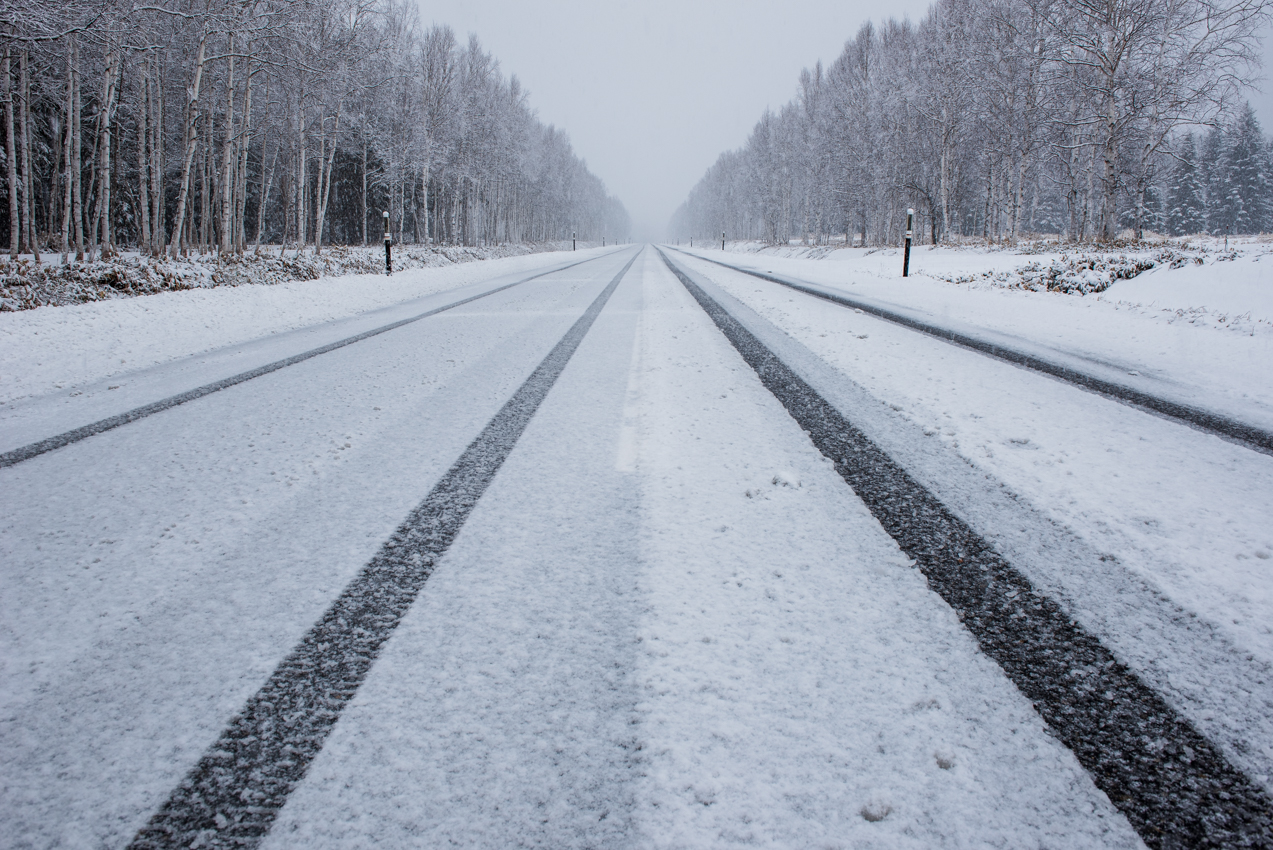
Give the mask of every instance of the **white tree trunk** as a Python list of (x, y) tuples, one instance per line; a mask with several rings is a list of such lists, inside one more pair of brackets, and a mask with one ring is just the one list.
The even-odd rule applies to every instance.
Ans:
[(73, 48), (67, 48), (67, 73), (66, 77), (67, 97), (65, 111), (64, 176), (62, 220), (60, 236), (61, 263), (66, 264), (68, 260), (70, 237), (70, 227), (72, 211), (72, 168), (74, 160), (72, 149), (75, 137), (74, 130), (75, 119), (74, 110), (74, 91)]
[(150, 105), (148, 65), (141, 64), (141, 84), (142, 102), (138, 111), (137, 136), (138, 170), (138, 199), (140, 235), (139, 251), (146, 253), (150, 251), (151, 236), (149, 210), (149, 164), (147, 154), (149, 132), (147, 119)]
[(163, 188), (164, 162), (164, 145), (163, 80), (160, 59), (157, 55), (154, 61), (154, 120), (152, 124), (151, 162), (152, 242), (152, 255), (158, 257), (163, 253), (165, 246), (165, 201)]
[(33, 166), (31, 148), (30, 91), (29, 62), (29, 51), (24, 49), (20, 55), (20, 86), (21, 96), (20, 119), (22, 166), (23, 206), (23, 240), (37, 265), (41, 262), (38, 243), (38, 234), (34, 219), (35, 208)]
[(224, 121), (224, 140), (221, 173), (221, 218), (218, 250), (219, 254), (229, 253), (232, 249), (232, 214), (234, 209), (232, 191), (235, 182), (232, 169), (236, 161), (235, 152), (234, 112), (235, 95), (234, 84), (235, 63), (234, 50), (234, 37), (232, 33), (229, 40), (229, 53), (226, 90), (227, 94)]
[(11, 46), (6, 42), (0, 64), (0, 96), (3, 100), (6, 141), (6, 171), (10, 220), (10, 254), (12, 259), (16, 260), (20, 250), (19, 186), (17, 175), (17, 154), (16, 150), (11, 79)]
[(191, 84), (187, 90), (187, 113), (185, 123), (185, 149), (182, 172), (180, 180), (176, 215), (170, 247), (170, 253), (173, 258), (177, 257), (180, 249), (186, 215), (190, 183), (190, 173), (197, 144), (197, 125), (199, 94), (206, 57), (206, 36), (203, 36), (198, 46)]

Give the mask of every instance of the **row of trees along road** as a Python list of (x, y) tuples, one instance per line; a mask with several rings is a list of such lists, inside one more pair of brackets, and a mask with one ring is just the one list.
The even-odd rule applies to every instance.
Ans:
[[(938, 0), (918, 24), (895, 20), (863, 26), (832, 65), (802, 72), (797, 97), (778, 111), (764, 114), (741, 150), (723, 154), (692, 191), (669, 225), (671, 238), (743, 238), (785, 242), (793, 238), (820, 243), (838, 234), (863, 244), (896, 243), (904, 227), (907, 207), (915, 207), (917, 238), (935, 243), (965, 236), (1013, 242), (1024, 233), (1059, 233), (1071, 240), (1112, 240), (1127, 226), (1140, 238), (1162, 208), (1185, 133), (1220, 124), (1239, 113), (1241, 96), (1258, 71), (1259, 31), (1269, 22), (1270, 0)], [(1259, 145), (1267, 203), (1268, 143), (1261, 135)], [(1265, 224), (1232, 216), (1227, 225), (1257, 230)]]
[(294, 246), (379, 242), (382, 210), (389, 210), (395, 241), (476, 245), (503, 242), (627, 238), (628, 214), (575, 154), (565, 134), (538, 122), (516, 77), (507, 78), (474, 38), (460, 45), (449, 27), (421, 27), (414, 3), (399, 0), (10, 0), (0, 5), (0, 93), (6, 161), (0, 177), (8, 207), (0, 207), (0, 227), (13, 253), (44, 249), (90, 259), (132, 245), (155, 255), (210, 249), (226, 254), (268, 242)]

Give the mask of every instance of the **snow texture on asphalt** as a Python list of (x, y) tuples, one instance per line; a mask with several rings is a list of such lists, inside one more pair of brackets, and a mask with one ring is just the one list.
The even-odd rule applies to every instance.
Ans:
[(672, 266), (676, 275), (744, 358), (907, 554), (916, 559), (930, 586), (950, 604), (985, 652), (998, 663), (1132, 822), (1152, 847), (1206, 847), (1261, 846), (1273, 842), (1273, 803), (1210, 743), (1088, 633), (999, 554), (777, 357), (678, 267)]
[(644, 586), (651, 599), (642, 629), (643, 820), (649, 846), (1018, 847), (1140, 846), (1135, 833), (997, 667), (980, 653), (949, 607), (943, 602), (667, 269), (647, 260), (645, 314), (633, 379), (643, 500)]
[(633, 829), (633, 766), (637, 758), (633, 674), (641, 600), (637, 590), (637, 498), (631, 475), (615, 469), (614, 433), (619, 429), (628, 356), (640, 305), (639, 259), (596, 322), (403, 622), (303, 783), (286, 806), (264, 847), (621, 847)]
[[(1019, 692), (652, 251), (645, 251), (616, 290), (345, 710), (265, 839), (266, 846), (525, 846), (1138, 847), (1141, 839)], [(627, 252), (487, 297), (1, 471), (0, 506), (0, 746), (6, 754), (0, 793), (4, 843), (13, 846), (124, 846), (517, 388), (630, 256)], [(889, 432), (878, 444), (913, 463), (1005, 550), (1027, 554), (1045, 589), (1143, 655), (1156, 634), (1176, 637), (1157, 671), (1186, 678), (1172, 694), (1204, 694), (1246, 669), (1223, 653), (1216, 673), (1181, 635), (1204, 625), (1234, 644), (1260, 632), (1222, 631), (1214, 615), (1171, 621), (1172, 599), (1197, 589), (1218, 610), (1240, 579), (1152, 558), (1176, 544), (1132, 535), (1133, 504), (1102, 505), (1111, 492), (1142, 501), (1193, 472), (1242, 474), (1238, 488), (1262, 486), (1263, 467), (1233, 461), (1252, 452), (968, 352), (840, 309), (727, 272), (718, 281), (751, 305), (836, 388), (879, 394), (865, 419)], [(175, 334), (139, 318), (135, 333), (172, 355), (120, 388), (73, 395), (71, 388), (11, 405), (0, 446), (88, 411), (133, 406), (455, 300), (459, 290), (181, 360), (216, 346)], [(1105, 442), (1127, 451), (1146, 434), (1183, 454), (1184, 473), (1145, 474), (1152, 460), (1131, 454), (1133, 481), (1098, 481)], [(1251, 674), (1248, 694), (1198, 702), (1259, 761), (1270, 740), (1250, 733), (1264, 684)], [(1173, 495), (1172, 511), (1226, 497), (1220, 484)], [(1066, 417), (1110, 432), (1097, 443), (1065, 430)], [(1037, 429), (1039, 450), (1005, 442), (1016, 426)], [(975, 466), (965, 455), (985, 445), (1007, 466)], [(1246, 547), (1259, 500), (1231, 526)], [(1085, 479), (1068, 483), (1056, 469), (1072, 457)], [(1161, 590), (1162, 569), (1173, 570), (1186, 590)], [(68, 359), (45, 376), (79, 375)], [(1105, 536), (1088, 533), (1100, 517), (1111, 519)], [(480, 288), (511, 276), (493, 269)], [(1043, 502), (1057, 488), (1069, 501)]]
[(0, 743), (5, 753), (5, 832), (17, 846), (120, 846), (135, 833), (283, 658), (574, 322), (621, 262), (608, 259), (511, 290), (289, 368), (5, 470), (0, 496), (8, 521), (0, 532), (2, 669)]
[(354, 696), (384, 645), (408, 610), (585, 335), (633, 262), (629, 260), (424, 499), (294, 648), (129, 846), (138, 850), (195, 846), (249, 846), (269, 832), (277, 813), (324, 744), (347, 702)]
[[(1273, 577), (1268, 567), (1273, 544), (1267, 519), (1273, 512), (1273, 459), (990, 358), (756, 279), (692, 260), (687, 264), (775, 324), (780, 337), (794, 339), (812, 365), (861, 385), (853, 408), (874, 421), (870, 436), (894, 453), (908, 452), (908, 469), (927, 464), (926, 479), (948, 503), (963, 500), (963, 518), (1010, 550), (1036, 583), (1066, 602), (1069, 611), (1165, 694), (1268, 791), (1273, 767)], [(1038, 539), (1075, 535), (1093, 556), (1065, 557), (1040, 549)], [(959, 467), (1004, 489), (1007, 498), (965, 498), (979, 487), (953, 481)], [(1035, 512), (1051, 520), (1053, 531), (1024, 517)]]

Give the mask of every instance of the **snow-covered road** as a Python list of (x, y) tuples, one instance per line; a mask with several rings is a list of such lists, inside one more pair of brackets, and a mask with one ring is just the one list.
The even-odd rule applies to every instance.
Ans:
[[(276, 799), (256, 798), (248, 775), (239, 807), (220, 808), (177, 841), (150, 831), (147, 846), (229, 846), (245, 816), (274, 821), (262, 847), (603, 846), (1106, 847), (1171, 846), (1171, 836), (1140, 834), (1024, 696), (653, 249), (622, 249), (530, 280), (530, 268), (334, 324), (157, 365), (116, 380), (123, 390), (37, 396), (4, 413), (0, 452), (513, 282), (505, 289), (0, 470), (0, 847), (124, 847), (140, 832), (182, 783), (320, 618), (444, 478), (497, 415), (593, 305), (598, 313), (513, 446), (401, 621), (395, 619), (302, 779)], [(1188, 720), (1253, 783), (1255, 840), (1269, 840), (1268, 776), (1273, 769), (1273, 599), (1267, 517), (1273, 515), (1273, 458), (976, 354), (694, 259), (682, 262), (752, 333)]]

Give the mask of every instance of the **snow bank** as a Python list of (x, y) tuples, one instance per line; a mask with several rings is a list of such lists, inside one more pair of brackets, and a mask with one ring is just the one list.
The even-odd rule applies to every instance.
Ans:
[[(952, 283), (1084, 295), (1100, 293), (1117, 286), (1119, 300), (1178, 309), (1204, 308), (1234, 315), (1251, 311), (1260, 321), (1273, 322), (1273, 274), (1259, 265), (1261, 258), (1268, 264), (1273, 244), (1266, 236), (1231, 240), (1197, 238), (1114, 246), (1110, 248), (1064, 246), (1054, 242), (1032, 242), (1013, 248), (990, 246), (917, 246), (912, 249), (910, 276)], [(835, 264), (836, 268), (887, 280), (901, 280), (902, 252), (900, 248), (849, 248), (830, 246), (772, 246), (757, 242), (730, 243), (728, 252), (794, 260), (820, 260)], [(1131, 287), (1126, 283), (1149, 273), (1174, 272), (1155, 276), (1149, 286)], [(1168, 294), (1160, 284), (1171, 280)]]
[(1273, 252), (1220, 257), (1208, 264), (1193, 264), (1180, 268), (1156, 268), (1132, 280), (1121, 281), (1107, 291), (1106, 299), (1165, 310), (1211, 314), (1222, 324), (1236, 319), (1245, 318), (1254, 323), (1273, 324)]
[[(198, 288), (252, 284), (271, 284), (351, 273), (378, 273), (383, 271), (383, 248), (333, 246), (316, 255), (307, 249), (291, 252), (268, 246), (244, 256), (197, 255), (178, 259), (156, 259), (129, 251), (112, 258), (88, 263), (62, 262), (59, 255), (44, 255), (42, 264), (35, 264), (32, 255), (22, 255), (15, 261), (0, 256), (0, 312), (56, 306)], [(453, 246), (406, 246), (395, 250), (393, 259), (395, 270), (447, 266), (459, 263), (566, 249), (564, 243), (522, 244), (479, 247)]]

